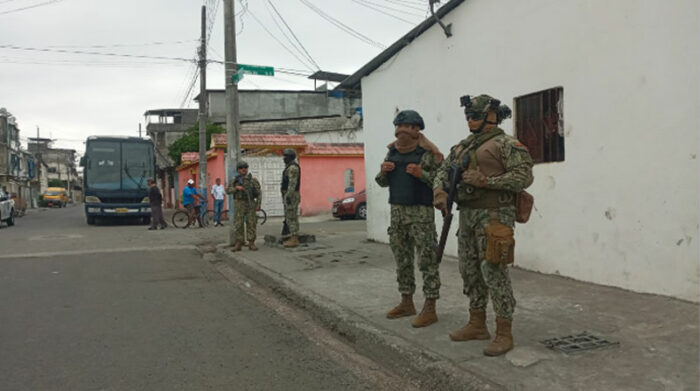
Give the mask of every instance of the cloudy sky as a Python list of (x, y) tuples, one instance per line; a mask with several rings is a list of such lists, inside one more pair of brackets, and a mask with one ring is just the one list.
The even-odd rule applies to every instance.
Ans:
[[(138, 135), (138, 126), (146, 109), (196, 107), (192, 99), (199, 90), (198, 80), (193, 84), (202, 5), (207, 5), (211, 27), (209, 59), (223, 60), (224, 46), (223, 2), (217, 0), (0, 0), (0, 107), (4, 107), (16, 117), (25, 145), (27, 137), (35, 137), (38, 125), (42, 136), (55, 139), (55, 146), (83, 150), (82, 141), (89, 135)], [(242, 63), (269, 65), (284, 70), (308, 75), (317, 69), (350, 74), (366, 63), (427, 16), (428, 0), (236, 0), (238, 61)], [(298, 75), (278, 71), (276, 77), (246, 76), (238, 87), (249, 89), (313, 89), (313, 81)], [(224, 89), (223, 65), (213, 63), (208, 66), (207, 88)], [(94, 55), (85, 52), (119, 54), (115, 56)], [(294, 40), (295, 35), (303, 49)]]

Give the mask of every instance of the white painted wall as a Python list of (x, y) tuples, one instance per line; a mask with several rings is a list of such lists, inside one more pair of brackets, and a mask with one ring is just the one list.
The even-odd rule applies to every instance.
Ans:
[[(699, 55), (698, 1), (691, 0), (660, 1), (656, 0), (560, 0), (468, 0), (444, 18), (453, 24), (454, 37), (447, 39), (437, 25), (362, 80), (369, 218), (367, 225), (369, 238), (386, 242), (389, 219), (388, 192), (373, 181), (393, 134), (392, 119), (396, 109), (414, 108), (426, 118), (425, 134), (447, 154), (449, 147), (469, 134), (458, 99), (461, 95), (487, 93), (512, 106), (514, 97), (554, 87), (563, 87), (566, 162), (535, 165), (535, 182), (529, 189), (535, 196), (537, 206), (529, 223), (516, 227), (516, 264), (523, 268), (568, 276), (581, 280), (698, 301), (698, 203)], [(446, 253), (456, 256), (456, 241), (453, 234)], [(507, 120), (502, 127), (512, 134), (513, 120)]]

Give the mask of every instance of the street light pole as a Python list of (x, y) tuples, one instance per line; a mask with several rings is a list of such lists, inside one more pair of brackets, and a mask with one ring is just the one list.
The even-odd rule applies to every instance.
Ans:
[[(238, 68), (236, 51), (235, 18), (234, 0), (224, 0), (225, 53), (225, 71), (226, 103), (227, 113), (226, 118), (227, 140), (226, 169), (226, 180), (231, 183), (236, 172), (237, 164), (240, 158), (240, 133), (239, 110), (239, 100), (237, 84), (233, 83), (233, 77)], [(234, 219), (234, 204), (229, 196), (229, 208), (230, 212), (229, 217), (230, 224), (229, 231), (229, 244), (233, 246), (235, 242)]]

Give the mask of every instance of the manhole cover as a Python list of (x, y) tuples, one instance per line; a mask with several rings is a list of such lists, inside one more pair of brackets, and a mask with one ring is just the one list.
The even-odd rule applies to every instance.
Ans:
[(573, 354), (589, 350), (613, 347), (619, 345), (619, 342), (612, 342), (606, 339), (585, 332), (580, 334), (544, 340), (540, 342), (551, 349), (563, 352), (569, 354)]

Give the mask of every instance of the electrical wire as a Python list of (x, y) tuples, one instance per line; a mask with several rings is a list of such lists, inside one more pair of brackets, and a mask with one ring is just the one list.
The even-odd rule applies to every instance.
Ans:
[(392, 4), (396, 4), (405, 7), (405, 8), (419, 11), (424, 12), (427, 7), (429, 7), (427, 3), (413, 2), (409, 2), (397, 0), (382, 0), (384, 1)]
[(350, 0), (355, 3), (363, 6), (370, 9), (393, 18), (411, 25), (415, 25), (416, 23), (412, 21), (402, 18), (385, 11), (375, 7), (375, 6), (369, 4), (358, 0)]
[(371, 2), (372, 1), (364, 0), (352, 0), (357, 3), (361, 3), (367, 5), (368, 7), (371, 6), (382, 8), (393, 12), (397, 12), (412, 16), (422, 17), (422, 14), (416, 14), (415, 12), (398, 9), (388, 6)]
[(110, 53), (100, 52), (84, 51), (72, 50), (56, 49), (40, 48), (24, 47), (13, 45), (0, 45), (0, 48), (15, 50), (62, 53), (75, 54), (98, 55), (120, 57), (137, 58), (152, 59), (176, 61), (192, 62), (197, 60), (191, 59), (174, 57), (152, 56), (138, 55), (128, 54)]
[(368, 44), (376, 47), (383, 50), (386, 49), (386, 46), (380, 43), (375, 41), (368, 37), (360, 33), (336, 19), (327, 14), (323, 11), (311, 3), (307, 0), (298, 0), (303, 4), (323, 18), (335, 26), (349, 34), (354, 37)]
[(194, 40), (185, 40), (165, 42), (162, 41), (145, 43), (125, 44), (94, 45), (53, 45), (47, 47), (49, 48), (104, 48), (127, 47), (154, 46), (162, 45), (177, 44), (183, 44), (195, 42), (200, 41), (196, 39)]
[(306, 55), (309, 60), (316, 68), (316, 69), (320, 70), (320, 67), (316, 61), (312, 57), (293, 31), (284, 18), (279, 12), (272, 2), (271, 0), (267, 0), (267, 2), (272, 8), (277, 15), (287, 28), (295, 40)]
[(22, 11), (49, 5), (64, 1), (65, 0), (51, 0), (45, 2), (32, 5), (14, 9), (2, 12), (0, 12), (0, 15), (3, 15)]
[[(303, 65), (310, 70), (313, 68), (311, 67), (295, 53), (291, 50), (271, 32), (259, 18), (249, 9), (247, 12), (273, 39), (289, 53), (293, 56)], [(221, 62), (222, 64), (225, 62)]]
[(305, 66), (310, 69), (316, 68), (316, 66), (310, 61), (308, 59), (296, 45), (288, 35), (284, 28), (280, 24), (271, 9), (270, 5), (266, 2), (264, 2), (267, 10), (271, 18), (277, 27), (280, 32), (284, 37), (287, 41), (293, 50), (297, 52), (303, 58), (305, 62)]

